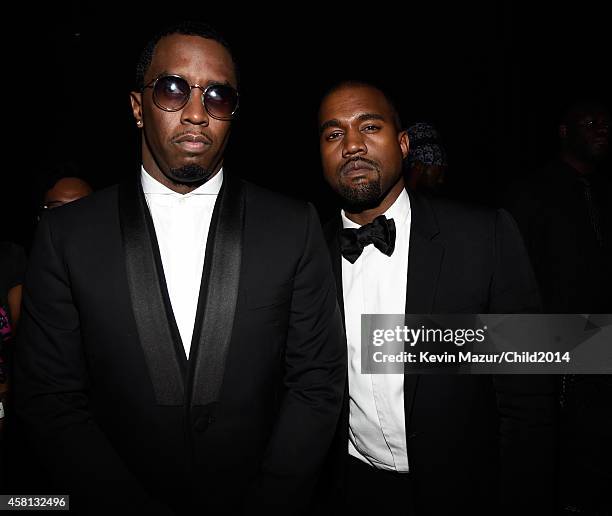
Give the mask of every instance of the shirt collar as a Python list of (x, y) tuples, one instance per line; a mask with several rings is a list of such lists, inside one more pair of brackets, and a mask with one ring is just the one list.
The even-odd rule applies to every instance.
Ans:
[(223, 170), (222, 168), (209, 180), (194, 190), (186, 194), (181, 194), (173, 191), (155, 179), (141, 165), (141, 182), (144, 194), (154, 194), (165, 195), (180, 198), (187, 198), (196, 195), (218, 195), (223, 182)]
[[(405, 188), (404, 188), (394, 202), (384, 214), (387, 219), (394, 219), (396, 226), (406, 224), (409, 222), (411, 208), (409, 196)], [(345, 214), (345, 210), (341, 210), (341, 215), (343, 228), (358, 228), (362, 226), (350, 220)]]

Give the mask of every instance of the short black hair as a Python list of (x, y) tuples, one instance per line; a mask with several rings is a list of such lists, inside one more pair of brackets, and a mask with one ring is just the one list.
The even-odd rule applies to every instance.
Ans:
[(397, 105), (393, 98), (389, 93), (389, 92), (372, 81), (359, 79), (344, 79), (333, 84), (332, 86), (327, 88), (324, 94), (321, 98), (322, 101), (333, 93), (345, 87), (369, 87), (378, 90), (384, 97), (392, 109), (393, 119), (395, 125), (398, 132), (404, 130), (397, 106)]
[(144, 80), (145, 75), (151, 64), (155, 49), (159, 41), (164, 37), (176, 34), (191, 36), (198, 36), (207, 39), (213, 40), (217, 42), (227, 49), (232, 59), (237, 80), (239, 75), (235, 57), (228, 43), (222, 35), (215, 29), (211, 26), (203, 22), (197, 21), (183, 21), (165, 27), (152, 36), (143, 49), (136, 64), (135, 91), (141, 91), (145, 85)]

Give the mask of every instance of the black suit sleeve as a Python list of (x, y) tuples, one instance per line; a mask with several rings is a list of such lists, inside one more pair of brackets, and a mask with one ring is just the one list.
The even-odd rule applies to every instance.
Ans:
[[(501, 499), (504, 514), (543, 515), (552, 514), (554, 502), (554, 477), (556, 433), (555, 384), (554, 375), (496, 375), (494, 379), (500, 418)], [(540, 313), (540, 301), (536, 283), (522, 238), (512, 217), (503, 210), (498, 210), (495, 233), (495, 270), (490, 292), (490, 313)]]
[(288, 331), (285, 352), (285, 373), (284, 382), (286, 391), (262, 466), (262, 470), (255, 492), (255, 506), (263, 505), (274, 512), (292, 513), (306, 506), (318, 473), (330, 446), (336, 427), (341, 407), (346, 375), (346, 346), (329, 257), (315, 209), (309, 204), (303, 250), (295, 274)]
[(154, 504), (125, 466), (92, 416), (88, 401), (88, 372), (80, 334), (79, 311), (71, 290), (70, 272), (54, 239), (53, 218), (50, 214), (42, 220), (38, 228), (26, 277), (23, 301), (24, 306), (21, 330), (16, 352), (15, 391), (15, 410), (31, 444), (55, 485), (51, 486), (55, 491), (72, 495), (71, 509), (79, 510), (79, 504), (84, 503), (88, 514), (111, 514), (120, 504), (134, 513), (171, 514), (167, 510)]

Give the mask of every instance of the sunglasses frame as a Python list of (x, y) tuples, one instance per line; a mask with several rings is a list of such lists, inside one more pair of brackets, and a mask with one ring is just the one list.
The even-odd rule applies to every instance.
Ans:
[[(202, 103), (207, 113), (213, 118), (218, 120), (229, 121), (234, 119), (239, 107), (239, 92), (230, 85), (221, 83), (212, 83), (205, 87), (197, 84), (191, 85), (189, 83), (184, 77), (174, 74), (166, 74), (157, 77), (142, 88), (141, 92), (148, 88), (152, 88), (152, 96), (154, 104), (160, 109), (166, 112), (177, 112), (183, 109), (189, 102), (194, 88), (200, 89), (202, 91), (201, 98)], [(155, 93), (155, 88), (159, 80), (164, 79), (169, 77), (172, 78), (180, 79), (186, 83), (190, 88), (190, 92), (185, 102), (177, 109), (169, 109), (160, 105), (157, 101)], [(236, 105), (231, 114), (227, 117), (220, 117), (211, 113), (208, 106), (206, 104), (206, 93), (212, 88), (217, 86), (222, 86), (230, 88), (234, 90), (236, 94)]]

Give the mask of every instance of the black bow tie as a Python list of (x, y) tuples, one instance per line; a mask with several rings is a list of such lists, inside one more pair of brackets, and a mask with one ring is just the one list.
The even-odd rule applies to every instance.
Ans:
[(342, 254), (350, 263), (354, 263), (359, 257), (366, 246), (372, 244), (383, 253), (390, 257), (394, 250), (396, 231), (395, 224), (393, 219), (387, 219), (384, 215), (380, 215), (370, 223), (364, 225), (359, 228), (346, 228), (341, 230), (340, 235), (340, 249)]

